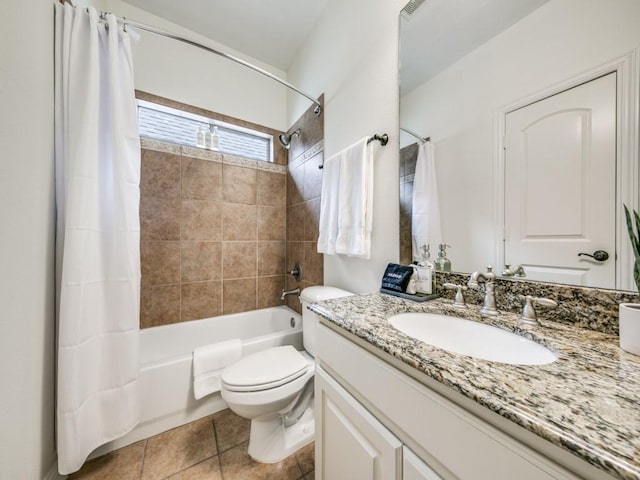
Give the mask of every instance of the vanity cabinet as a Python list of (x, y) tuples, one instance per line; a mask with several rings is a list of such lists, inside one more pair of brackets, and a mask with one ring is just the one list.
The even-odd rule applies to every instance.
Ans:
[(374, 480), (378, 479), (391, 480), (441, 480), (441, 478), (356, 400), (321, 368), (316, 372), (315, 383), (315, 407), (318, 431), (322, 432), (322, 440), (315, 443), (320, 446), (316, 461), (316, 478), (338, 480), (343, 479)]
[(370, 480), (378, 479), (401, 480), (399, 464), (402, 453), (402, 443), (361, 405), (332, 379), (325, 371), (318, 370), (315, 379), (315, 411), (321, 413), (316, 418), (322, 432), (322, 452), (316, 460), (316, 478), (329, 479), (355, 479)]
[(414, 453), (410, 449), (403, 445), (402, 474), (402, 480), (442, 480), (442, 478), (437, 474), (424, 462)]
[(433, 480), (446, 479), (494, 480), (498, 479), (541, 480), (552, 479), (575, 480), (582, 478), (612, 478), (607, 475), (578, 476), (564, 466), (543, 455), (443, 396), (376, 355), (321, 323), (318, 331), (316, 354), (316, 480), (377, 479)]

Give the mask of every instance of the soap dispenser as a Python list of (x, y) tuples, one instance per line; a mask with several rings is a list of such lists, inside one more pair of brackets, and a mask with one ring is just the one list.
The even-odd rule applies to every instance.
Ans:
[(202, 127), (203, 126), (199, 126), (198, 129), (196, 136), (196, 143), (197, 147), (204, 148), (205, 148), (205, 132)]
[(446, 256), (446, 248), (450, 247), (450, 245), (444, 244), (439, 244), (439, 248), (438, 257), (434, 262), (435, 270), (442, 272), (451, 272), (451, 262)]
[(209, 145), (211, 150), (218, 151), (219, 149), (219, 142), (218, 127), (214, 125), (212, 128), (212, 131), (208, 134), (209, 136)]
[(433, 293), (433, 272), (434, 268), (432, 263), (430, 261), (430, 246), (426, 244), (420, 247), (422, 251), (422, 259), (418, 264), (416, 268), (417, 272), (416, 291), (420, 293), (429, 294)]

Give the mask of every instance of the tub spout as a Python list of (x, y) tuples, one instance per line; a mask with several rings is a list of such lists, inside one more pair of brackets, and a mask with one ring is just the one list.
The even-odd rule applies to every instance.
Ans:
[(299, 295), (300, 293), (300, 288), (294, 288), (296, 289), (288, 290), (284, 290), (283, 288), (282, 293), (280, 299), (282, 301), (284, 301), (287, 295)]

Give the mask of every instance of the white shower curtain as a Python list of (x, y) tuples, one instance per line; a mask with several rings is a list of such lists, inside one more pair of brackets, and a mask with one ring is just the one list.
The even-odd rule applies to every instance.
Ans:
[(57, 374), (57, 435), (58, 467), (61, 475), (77, 471), (93, 449), (130, 431), (138, 423), (139, 413), (137, 384), (138, 372), (140, 276), (139, 236), (139, 197), (140, 155), (131, 52), (128, 34), (119, 28), (114, 17), (109, 14), (102, 24), (95, 10), (56, 4), (55, 55), (55, 141), (57, 232), (58, 363)]

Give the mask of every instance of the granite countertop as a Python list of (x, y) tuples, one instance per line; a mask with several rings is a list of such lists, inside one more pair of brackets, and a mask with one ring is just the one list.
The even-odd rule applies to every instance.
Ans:
[[(516, 314), (504, 313), (492, 318), (481, 316), (476, 305), (464, 310), (452, 309), (450, 300), (442, 298), (422, 304), (379, 293), (323, 301), (308, 307), (327, 320), (443, 384), (618, 478), (640, 480), (640, 357), (620, 350), (617, 336), (544, 320), (545, 310), (540, 308), (539, 315), (542, 326), (529, 326), (518, 323)], [(391, 326), (387, 320), (390, 316), (404, 312), (425, 312), (446, 314), (469, 318), (517, 333), (546, 346), (560, 357), (548, 365), (522, 366), (492, 362), (454, 354), (411, 338)]]

